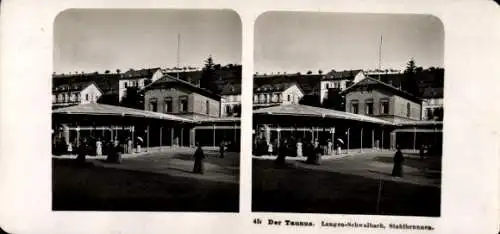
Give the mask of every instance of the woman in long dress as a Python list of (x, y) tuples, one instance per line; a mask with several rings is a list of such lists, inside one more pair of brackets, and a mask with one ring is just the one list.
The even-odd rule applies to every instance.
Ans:
[(297, 153), (297, 157), (302, 157), (303, 155), (303, 145), (300, 139), (297, 142), (296, 146), (297, 150), (296, 155)]
[(403, 177), (403, 166), (404, 158), (402, 153), (399, 147), (398, 147), (393, 159), (394, 162), (394, 166), (392, 172), (392, 176), (399, 177)]
[(286, 161), (287, 147), (287, 140), (284, 140), (280, 145), (278, 151), (278, 155), (275, 161), (275, 164), (278, 166), (284, 166)]
[(203, 151), (202, 148), (198, 142), (197, 144), (197, 148), (194, 154), (194, 162), (193, 173), (202, 174), (203, 174), (204, 170), (203, 159), (204, 161), (205, 156)]

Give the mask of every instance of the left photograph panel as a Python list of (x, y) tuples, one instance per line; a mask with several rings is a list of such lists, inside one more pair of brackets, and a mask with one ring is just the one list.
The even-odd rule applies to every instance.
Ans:
[(71, 9), (59, 13), (54, 22), (54, 49), (52, 83), (52, 209), (56, 211), (175, 211), (198, 212), (239, 212), (240, 132), (241, 100), (241, 34), (241, 20), (235, 11), (227, 10)]

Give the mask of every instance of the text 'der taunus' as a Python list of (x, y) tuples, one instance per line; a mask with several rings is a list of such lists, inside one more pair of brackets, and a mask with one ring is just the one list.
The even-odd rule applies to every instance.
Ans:
[(292, 226), (313, 227), (318, 226), (324, 228), (360, 228), (383, 229), (399, 229), (416, 230), (429, 231), (434, 230), (434, 227), (427, 225), (423, 225), (400, 223), (388, 223), (390, 224), (371, 222), (346, 222), (328, 221), (324, 220), (317, 222), (303, 220), (281, 219), (283, 220), (275, 219), (269, 219), (254, 218), (253, 223), (257, 225), (278, 226)]

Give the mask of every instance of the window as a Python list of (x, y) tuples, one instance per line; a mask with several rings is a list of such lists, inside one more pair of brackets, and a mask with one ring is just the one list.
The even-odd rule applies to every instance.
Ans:
[(381, 99), (380, 102), (380, 114), (389, 114), (389, 100), (385, 99)]
[(287, 97), (287, 101), (290, 102), (291, 100), (291, 95), (288, 95)]
[(407, 117), (410, 118), (411, 116), (411, 107), (410, 103), (407, 103)]
[(260, 98), (259, 101), (260, 103), (264, 103), (265, 102), (265, 98), (264, 94), (260, 94)]
[(151, 99), (150, 102), (149, 106), (149, 110), (153, 112), (157, 112), (157, 99)]
[(168, 113), (171, 113), (173, 111), (172, 98), (170, 97), (166, 97), (164, 101), (165, 101), (164, 106), (164, 111)]
[(258, 103), (258, 95), (254, 95), (254, 101), (252, 102), (257, 103)]
[(205, 104), (206, 106), (206, 114), (209, 115), (210, 113), (210, 104), (208, 100), (207, 99)]
[(62, 94), (58, 94), (57, 97), (57, 102), (62, 102), (63, 100), (63, 95)]
[(359, 105), (357, 100), (352, 100), (351, 103), (351, 112), (356, 114), (358, 113), (358, 109)]
[(124, 82), (124, 87), (127, 88), (128, 87), (128, 83), (126, 82)]
[(182, 112), (187, 112), (188, 110), (188, 100), (187, 96), (182, 96), (178, 99), (180, 100), (179, 103), (179, 111)]
[(226, 111), (226, 116), (231, 116), (232, 114), (232, 110), (231, 105), (226, 105), (226, 109), (225, 107)]
[(340, 87), (340, 83), (339, 82), (335, 82), (334, 84), (334, 88), (339, 89)]
[(329, 89), (330, 88), (329, 83), (326, 83), (326, 87), (325, 85), (326, 89)]
[(365, 114), (370, 115), (374, 114), (373, 113), (373, 99), (369, 99), (365, 101)]

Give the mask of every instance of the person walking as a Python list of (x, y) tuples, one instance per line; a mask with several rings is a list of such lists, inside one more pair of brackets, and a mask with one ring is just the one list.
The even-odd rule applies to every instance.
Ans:
[(219, 158), (224, 158), (225, 148), (225, 142), (223, 141), (221, 141), (219, 147)]
[(197, 142), (196, 144), (197, 148), (195, 152), (193, 157), (194, 159), (193, 173), (199, 174), (203, 174), (204, 172), (204, 168), (203, 161), (205, 157), (203, 150), (200, 144)]
[(83, 138), (81, 143), (78, 148), (78, 152), (76, 160), (78, 164), (82, 165), (85, 164), (86, 160), (86, 156), (88, 153), (88, 146), (87, 139), (85, 138)]
[(399, 146), (397, 146), (397, 150), (393, 158), (394, 164), (392, 172), (392, 176), (399, 177), (403, 177), (403, 167), (404, 157)]
[(276, 166), (280, 167), (285, 165), (286, 164), (286, 160), (287, 148), (287, 140), (284, 140), (280, 145), (278, 148), (278, 156), (275, 161)]

